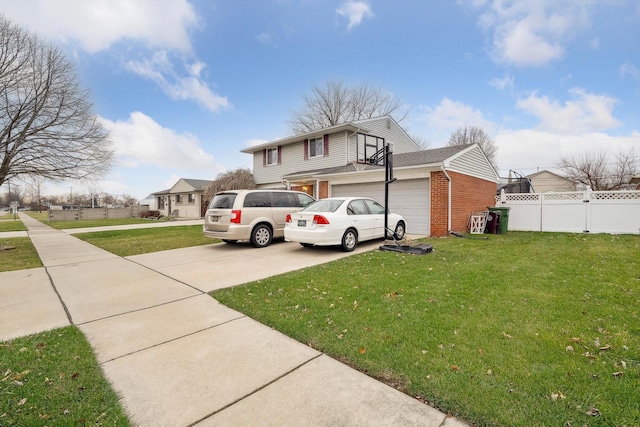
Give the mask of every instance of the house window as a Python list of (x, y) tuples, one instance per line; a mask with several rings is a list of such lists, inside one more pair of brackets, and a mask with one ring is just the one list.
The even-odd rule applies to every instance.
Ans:
[(318, 137), (316, 138), (310, 138), (309, 141), (309, 157), (316, 157), (323, 156), (324, 154), (324, 141), (323, 137)]
[(183, 202), (183, 198), (181, 194), (177, 194), (179, 195), (176, 195), (176, 203), (178, 204), (182, 204)]
[(188, 193), (188, 203), (192, 204), (195, 203), (195, 195), (194, 193), (190, 193), (189, 195)]
[(165, 198), (163, 197), (158, 197), (158, 209), (162, 210), (163, 209), (165, 208)]
[(279, 151), (279, 147), (275, 147), (277, 148), (271, 148), (266, 150), (266, 164), (269, 165), (274, 165), (279, 163), (278, 158)]

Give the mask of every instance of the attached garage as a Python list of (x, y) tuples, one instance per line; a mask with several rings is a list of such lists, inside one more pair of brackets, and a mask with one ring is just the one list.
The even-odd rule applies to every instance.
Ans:
[[(399, 180), (394, 182), (389, 185), (389, 209), (393, 212), (397, 213), (403, 216), (407, 223), (407, 233), (430, 235), (429, 178), (417, 179)], [(342, 196), (361, 196), (373, 198), (384, 205), (384, 194), (385, 190), (384, 183), (378, 182), (373, 183), (343, 184), (336, 184), (331, 187), (331, 196), (337, 197)]]

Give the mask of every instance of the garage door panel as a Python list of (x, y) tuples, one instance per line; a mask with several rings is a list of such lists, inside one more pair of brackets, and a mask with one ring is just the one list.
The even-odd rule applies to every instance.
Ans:
[[(407, 232), (417, 234), (429, 234), (430, 230), (429, 211), (429, 179), (416, 179), (414, 180), (408, 180), (396, 181), (389, 185), (389, 209), (393, 212), (398, 213), (404, 217), (407, 223)], [(384, 197), (385, 187), (384, 183), (375, 183), (353, 184), (334, 185), (331, 192), (332, 196), (355, 196), (370, 197), (384, 204)]]

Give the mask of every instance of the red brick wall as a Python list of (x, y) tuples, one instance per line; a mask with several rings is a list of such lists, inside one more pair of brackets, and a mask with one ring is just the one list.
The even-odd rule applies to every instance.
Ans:
[(430, 193), (430, 235), (436, 237), (446, 236), (448, 232), (448, 181), (443, 172), (441, 171), (434, 172), (431, 172)]
[(328, 198), (329, 190), (328, 181), (320, 181), (319, 186), (319, 199), (321, 199)]
[(471, 212), (486, 211), (487, 207), (495, 205), (496, 184), (493, 182), (450, 171), (447, 172), (452, 181), (451, 200), (451, 230), (448, 230), (447, 216), (448, 212), (448, 181), (442, 171), (431, 172), (431, 235), (437, 237), (447, 235), (449, 231), (468, 232), (468, 222)]

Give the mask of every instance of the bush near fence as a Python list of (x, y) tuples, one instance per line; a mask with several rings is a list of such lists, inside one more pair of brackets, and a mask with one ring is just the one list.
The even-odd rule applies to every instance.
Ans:
[(49, 221), (67, 221), (92, 219), (123, 218), (141, 217), (142, 214), (149, 211), (148, 206), (131, 206), (133, 207), (119, 208), (85, 208), (62, 210), (48, 210), (48, 217)]

